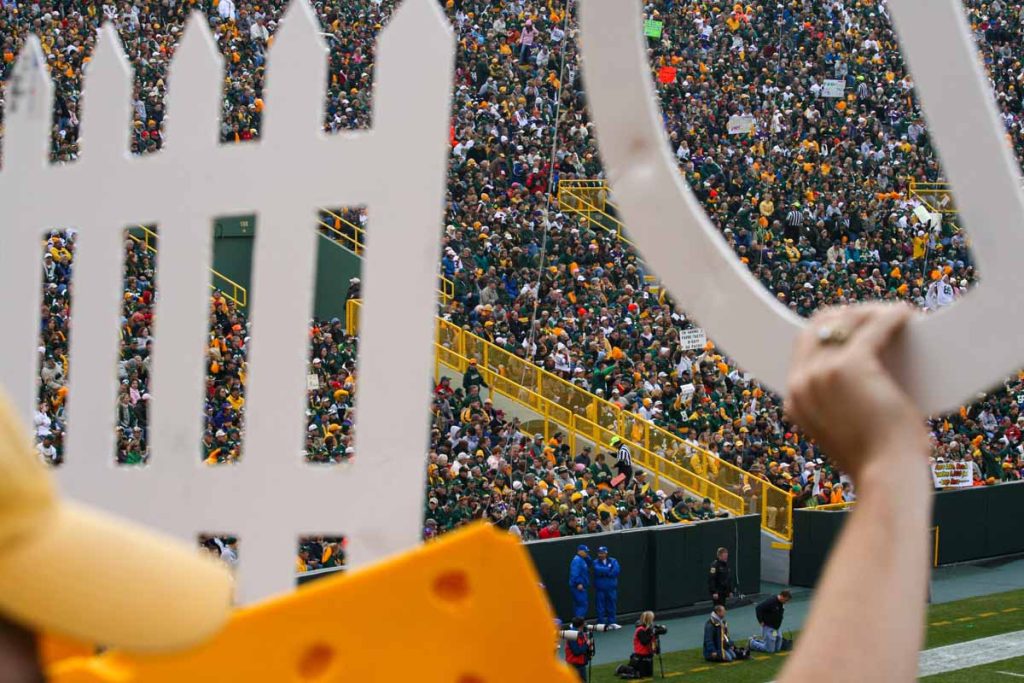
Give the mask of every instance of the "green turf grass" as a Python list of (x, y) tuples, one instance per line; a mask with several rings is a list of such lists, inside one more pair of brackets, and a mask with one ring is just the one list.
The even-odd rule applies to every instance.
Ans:
[[(929, 608), (926, 649), (1024, 629), (1024, 589), (937, 605)], [(785, 661), (785, 653), (771, 656), (754, 653), (752, 660), (728, 664), (712, 664), (705, 662), (699, 649), (667, 653), (663, 655), (666, 678), (697, 682), (762, 683), (773, 679)], [(622, 662), (592, 668), (592, 683), (608, 683), (619, 680), (613, 675), (616, 668)], [(655, 680), (661, 679), (657, 658), (655, 664)], [(1012, 682), (1013, 677), (993, 674), (997, 678)], [(972, 678), (971, 683), (989, 679)], [(940, 680), (939, 676), (927, 680)]]

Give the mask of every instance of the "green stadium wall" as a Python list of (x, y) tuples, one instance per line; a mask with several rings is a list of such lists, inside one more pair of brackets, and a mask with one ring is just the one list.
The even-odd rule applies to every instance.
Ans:
[[(359, 276), (361, 269), (361, 259), (318, 232), (317, 248), (316, 277), (313, 310), (313, 315), (322, 319), (345, 318), (345, 296), (350, 278)], [(214, 223), (214, 269), (245, 287), (248, 291), (250, 305), (253, 295), (251, 287), (253, 244), (254, 235), (257, 228), (255, 216), (217, 218)]]
[[(619, 616), (635, 615), (645, 610), (666, 611), (688, 607), (710, 599), (707, 589), (708, 571), (719, 547), (728, 548), (734, 575), (742, 593), (753, 594), (760, 590), (760, 516), (750, 516), (703, 522), (690, 525), (675, 525), (532, 542), (525, 545), (544, 586), (556, 615), (566, 622), (572, 617), (572, 605), (568, 582), (569, 565), (578, 545), (585, 542), (595, 554), (597, 547), (604, 545), (620, 564), (617, 611)], [(341, 570), (332, 568), (303, 573), (296, 577), (297, 584), (302, 585), (331, 575)], [(591, 588), (589, 617), (596, 617), (593, 592)]]
[[(938, 528), (938, 564), (942, 565), (990, 559), (1024, 553), (1024, 535), (1020, 531), (1020, 515), (1024, 507), (1024, 482), (939, 493), (935, 495), (932, 526)], [(822, 572), (827, 556), (849, 513), (844, 511), (795, 510), (794, 515), (794, 537), (790, 560), (790, 583), (799, 586), (813, 586)]]
[[(718, 547), (729, 548), (730, 562), (742, 593), (758, 593), (760, 584), (760, 516), (747, 516), (687, 525), (676, 525), (533, 542), (526, 545), (547, 592), (556, 615), (566, 621), (572, 616), (572, 602), (568, 583), (569, 565), (578, 545), (585, 542), (595, 554), (598, 546), (608, 546), (610, 555), (619, 561), (621, 568), (618, 587), (618, 614), (631, 615), (647, 610), (662, 611), (679, 609), (710, 600), (707, 589), (708, 572)], [(588, 618), (596, 616), (592, 588)]]

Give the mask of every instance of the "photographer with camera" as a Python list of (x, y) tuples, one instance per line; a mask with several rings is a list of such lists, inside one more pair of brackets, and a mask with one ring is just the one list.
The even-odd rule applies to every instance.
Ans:
[(587, 668), (589, 663), (594, 655), (594, 642), (592, 637), (588, 635), (583, 617), (574, 617), (571, 622), (572, 630), (562, 632), (566, 640), (565, 658), (567, 663), (575, 669), (584, 683), (588, 680)]
[(633, 643), (633, 652), (630, 657), (629, 665), (620, 666), (615, 673), (621, 678), (629, 679), (653, 677), (653, 661), (655, 653), (660, 655), (660, 641), (659, 637), (667, 632), (667, 628), (661, 625), (654, 624), (655, 613), (651, 611), (646, 611), (641, 614), (640, 620), (634, 632)]

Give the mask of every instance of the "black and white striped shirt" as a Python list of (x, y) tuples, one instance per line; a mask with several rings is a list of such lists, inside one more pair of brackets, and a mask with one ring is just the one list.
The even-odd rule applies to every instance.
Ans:
[(617, 455), (617, 464), (631, 467), (632, 463), (631, 454), (627, 446), (624, 444), (619, 447)]
[(799, 209), (792, 209), (787, 215), (786, 221), (789, 226), (794, 227), (799, 227), (803, 225), (804, 221), (804, 215)]

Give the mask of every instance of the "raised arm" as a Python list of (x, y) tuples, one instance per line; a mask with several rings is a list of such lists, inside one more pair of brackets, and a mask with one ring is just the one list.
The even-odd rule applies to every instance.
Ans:
[(827, 658), (834, 681), (915, 681), (919, 649), (923, 645), (925, 608), (929, 569), (927, 532), (931, 517), (932, 485), (927, 465), (928, 443), (923, 416), (895, 382), (882, 360), (884, 353), (912, 316), (911, 309), (901, 306), (872, 305), (857, 308), (828, 310), (818, 315), (797, 342), (786, 408), (789, 417), (820, 443), (828, 457), (856, 480), (858, 501), (832, 553), (816, 592), (814, 604), (797, 649), (780, 676), (782, 683), (815, 680), (820, 674), (820, 662)]

